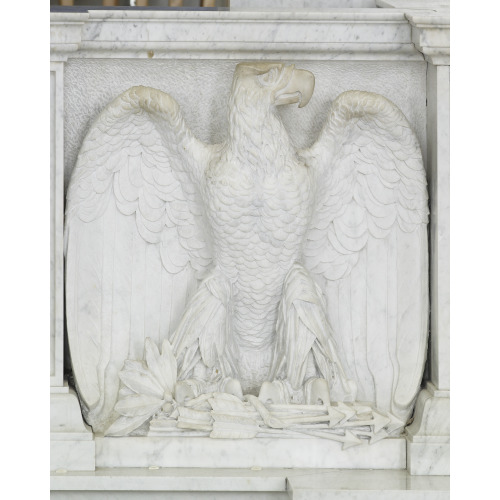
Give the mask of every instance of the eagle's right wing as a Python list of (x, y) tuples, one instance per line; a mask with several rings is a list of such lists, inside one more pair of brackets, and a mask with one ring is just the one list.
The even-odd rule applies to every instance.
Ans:
[(428, 251), (427, 240), (428, 204), (426, 178), (418, 141), (403, 113), (385, 97), (370, 92), (351, 91), (342, 93), (332, 104), (331, 112), (316, 144), (302, 154), (306, 163), (315, 176), (317, 186), (315, 211), (304, 247), (305, 266), (322, 281), (327, 299), (329, 320), (332, 325), (339, 354), (348, 377), (358, 383), (358, 400), (374, 402), (379, 409), (390, 411), (404, 421), (409, 417), (421, 383), (427, 349), (428, 317)]
[(166, 93), (147, 87), (133, 87), (111, 102), (93, 124), (83, 143), (68, 191), (65, 234), (66, 246), (66, 304), (68, 335), (73, 368), (79, 394), (83, 402), (87, 420), (97, 431), (106, 428), (115, 416), (113, 412), (119, 387), (119, 373), (126, 359), (142, 359), (145, 338), (150, 337), (159, 345), (176, 327), (188, 298), (211, 263), (211, 250), (208, 243), (200, 190), (203, 182), (203, 174), (213, 148), (198, 141), (187, 128), (176, 101)]

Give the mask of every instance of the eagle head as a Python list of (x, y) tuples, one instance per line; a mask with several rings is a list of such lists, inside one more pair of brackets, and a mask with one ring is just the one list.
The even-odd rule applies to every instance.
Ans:
[(299, 103), (299, 107), (304, 107), (309, 101), (314, 91), (315, 79), (313, 74), (307, 70), (297, 69), (293, 64), (289, 65), (283, 63), (265, 62), (248, 62), (237, 64), (234, 75), (232, 93), (234, 99), (249, 98), (254, 105), (258, 103), (269, 107), (286, 104)]

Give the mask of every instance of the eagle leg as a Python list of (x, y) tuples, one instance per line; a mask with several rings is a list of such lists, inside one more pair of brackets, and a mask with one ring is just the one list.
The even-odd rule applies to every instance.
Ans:
[(333, 331), (326, 317), (326, 304), (320, 288), (306, 269), (300, 263), (295, 263), (286, 276), (283, 291), (283, 297), (279, 307), (277, 325), (277, 336), (270, 375), (271, 383), (263, 383), (259, 397), (263, 400), (274, 400), (279, 398), (281, 402), (305, 402), (313, 405), (319, 400), (328, 405), (330, 399), (337, 401), (354, 401), (356, 394), (356, 385), (354, 381), (348, 380), (336, 352), (333, 336)]
[(233, 377), (236, 372), (228, 346), (229, 326), (229, 320), (227, 310), (231, 300), (231, 284), (217, 270), (213, 270), (202, 282), (194, 295), (189, 302), (177, 328), (172, 335), (171, 342), (179, 369), (177, 374), (176, 399), (183, 402), (204, 393), (216, 391), (221, 392), (228, 392), (242, 398), (241, 384)]

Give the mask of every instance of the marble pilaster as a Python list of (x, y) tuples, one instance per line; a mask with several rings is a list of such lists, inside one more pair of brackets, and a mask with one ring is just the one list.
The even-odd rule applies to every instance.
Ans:
[(69, 23), (65, 31), (55, 30), (56, 22), (51, 27), (50, 99), (51, 103), (50, 127), (51, 133), (51, 159), (50, 163), (51, 183), (51, 319), (50, 331), (51, 423), (50, 470), (95, 470), (95, 443), (91, 429), (84, 424), (78, 399), (75, 393), (64, 379), (64, 251), (63, 247), (64, 219), (64, 67), (68, 52), (77, 49), (81, 22)]
[(449, 66), (429, 64), (427, 80), (428, 118), (428, 157), (430, 188), (431, 218), (430, 228), (431, 254), (431, 320), (430, 373), (432, 382), (439, 390), (450, 390), (450, 267), (449, 263), (450, 251), (450, 160), (449, 141), (450, 111), (449, 107), (450, 75)]
[(431, 307), (429, 352), (430, 380), (417, 399), (413, 423), (407, 429), (408, 444), (407, 451), (407, 466), (410, 474), (423, 474), (436, 475), (449, 474), (450, 431), (450, 221), (450, 36), (449, 1), (431, 2), (419, 0), (377, 0), (377, 6), (405, 9), (405, 14), (412, 27), (412, 39), (416, 47), (424, 56), (427, 62), (427, 167), (431, 216), (430, 227), (430, 295)]
[(63, 232), (64, 204), (64, 158), (63, 135), (64, 103), (63, 62), (52, 61), (50, 69), (51, 113), (50, 119), (51, 141), (51, 160), (50, 164), (51, 178), (51, 289), (50, 365), (51, 387), (63, 387), (63, 346), (64, 324), (64, 299), (63, 295), (64, 285)]
[(447, 475), (451, 472), (449, 466), (450, 456), (450, 423), (449, 419), (450, 407), (449, 391), (438, 391), (432, 383), (428, 382), (426, 388), (419, 393), (412, 424), (406, 429), (408, 442), (407, 451), (407, 471), (413, 475)]
[(64, 387), (66, 392), (51, 393), (51, 418), (50, 422), (51, 428), (50, 464), (51, 470), (74, 471), (88, 471), (95, 470), (95, 442), (91, 429), (83, 422), (79, 402), (75, 391), (66, 385)]

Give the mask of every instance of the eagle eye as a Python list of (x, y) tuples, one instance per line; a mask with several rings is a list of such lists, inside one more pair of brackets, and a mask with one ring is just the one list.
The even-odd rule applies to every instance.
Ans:
[(274, 67), (265, 73), (258, 76), (258, 80), (261, 85), (264, 86), (269, 86), (275, 83), (278, 79), (279, 75), (279, 71), (277, 67)]

